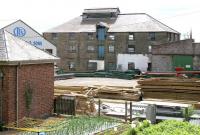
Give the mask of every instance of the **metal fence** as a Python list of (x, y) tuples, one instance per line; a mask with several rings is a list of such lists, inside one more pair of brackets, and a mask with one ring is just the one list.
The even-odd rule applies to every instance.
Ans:
[(54, 113), (59, 114), (71, 115), (75, 115), (76, 105), (76, 99), (75, 97), (65, 96), (61, 96), (57, 98), (55, 98), (54, 103)]

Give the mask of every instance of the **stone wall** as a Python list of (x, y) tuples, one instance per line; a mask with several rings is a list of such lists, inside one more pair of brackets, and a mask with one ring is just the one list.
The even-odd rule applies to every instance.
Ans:
[[(105, 47), (105, 69), (109, 71), (109, 63), (113, 63), (117, 68), (117, 55), (120, 54), (128, 54), (128, 45), (134, 45), (135, 47), (135, 53), (133, 54), (149, 54), (149, 49), (148, 51), (149, 46), (157, 45), (169, 42), (173, 42), (172, 41), (168, 41), (168, 37), (167, 32), (156, 32), (155, 35), (155, 41), (150, 41), (148, 32), (138, 32), (134, 33), (135, 39), (136, 40), (131, 41), (128, 39), (129, 33), (111, 33), (115, 35), (115, 40), (113, 41), (108, 38), (108, 37), (110, 33), (107, 33), (107, 37), (106, 40), (101, 42), (97, 40), (95, 31), (93, 34), (94, 38), (93, 40), (89, 40), (88, 37), (87, 33), (73, 33), (75, 34), (74, 39), (69, 39), (69, 34), (71, 33), (58, 33), (57, 32), (58, 36), (57, 38), (53, 38), (51, 33), (45, 33), (43, 34), (45, 38), (55, 45), (56, 44), (58, 57), (62, 58), (61, 59), (59, 64), (58, 62), (58, 66), (66, 71), (69, 71), (69, 62), (75, 62), (75, 67), (76, 65), (75, 71), (87, 71), (88, 69), (88, 61), (91, 60), (103, 60), (99, 58), (98, 57), (98, 45), (103, 44)], [(73, 44), (77, 46), (77, 50), (74, 52), (70, 52), (69, 50), (69, 46)], [(92, 53), (87, 51), (87, 46), (89, 45), (93, 45), (95, 49)], [(114, 45), (114, 49), (115, 51), (111, 53), (109, 51), (109, 45)]]
[(169, 55), (152, 55), (152, 71), (157, 72), (163, 72), (172, 71), (172, 57)]

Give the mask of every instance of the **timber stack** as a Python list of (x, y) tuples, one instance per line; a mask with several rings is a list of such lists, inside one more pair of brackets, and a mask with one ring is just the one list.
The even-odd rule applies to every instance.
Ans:
[(200, 101), (200, 80), (198, 79), (192, 79), (174, 78), (150, 78), (152, 79), (147, 79), (138, 81), (139, 86), (138, 84), (137, 88), (140, 88), (141, 92), (142, 91), (144, 99), (145, 98), (166, 99), (180, 100), (199, 101)]
[(141, 96), (141, 94), (139, 90), (135, 88), (131, 87), (119, 86), (104, 86), (96, 85), (94, 86), (54, 86), (54, 96), (57, 96), (67, 94), (72, 94), (76, 93), (77, 94), (81, 94), (85, 95), (89, 97), (101, 98), (112, 99), (124, 100), (135, 101), (139, 101)]

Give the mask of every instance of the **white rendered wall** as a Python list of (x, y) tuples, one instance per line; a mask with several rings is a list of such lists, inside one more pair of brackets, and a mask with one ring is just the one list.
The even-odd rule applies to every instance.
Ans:
[(89, 60), (89, 62), (96, 62), (97, 64), (97, 71), (100, 70), (104, 70), (104, 60)]
[(118, 54), (117, 57), (117, 66), (121, 65), (122, 72), (123, 71), (129, 70), (128, 69), (128, 63), (133, 62), (135, 63), (135, 68), (138, 69), (139, 69), (144, 72), (147, 71), (149, 60), (148, 56), (147, 55), (139, 54)]

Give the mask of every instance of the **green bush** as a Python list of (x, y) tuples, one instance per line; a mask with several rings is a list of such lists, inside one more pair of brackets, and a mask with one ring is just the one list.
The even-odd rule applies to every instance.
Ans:
[(143, 124), (135, 129), (136, 131), (136, 135), (200, 135), (200, 127), (193, 125), (189, 124), (191, 123), (178, 121), (172, 120), (167, 120), (155, 125), (145, 126), (144, 125), (144, 121)]

